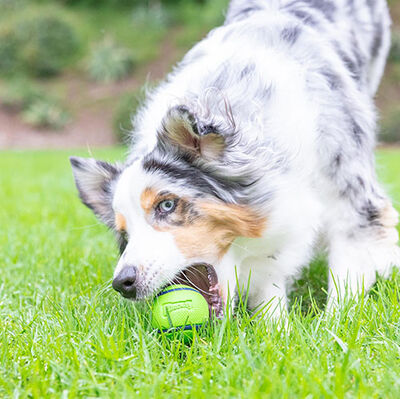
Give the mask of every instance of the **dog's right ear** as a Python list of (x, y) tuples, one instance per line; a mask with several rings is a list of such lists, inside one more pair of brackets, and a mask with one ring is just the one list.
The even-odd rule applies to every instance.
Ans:
[(92, 210), (99, 219), (111, 228), (114, 228), (114, 213), (112, 208), (113, 190), (113, 186), (121, 172), (120, 168), (105, 162), (89, 158), (70, 157), (71, 163), (76, 185), (81, 199), (84, 204)]
[(164, 145), (168, 144), (178, 148), (183, 151), (195, 157), (200, 157), (206, 160), (217, 160), (221, 157), (225, 150), (226, 144), (224, 136), (218, 132), (218, 128), (211, 125), (206, 125), (199, 121), (195, 115), (184, 105), (171, 107), (163, 120), (163, 130), (158, 134), (159, 143)]

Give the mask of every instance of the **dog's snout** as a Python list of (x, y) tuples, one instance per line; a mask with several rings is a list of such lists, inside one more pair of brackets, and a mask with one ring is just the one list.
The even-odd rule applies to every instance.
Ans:
[(136, 298), (136, 288), (137, 268), (134, 266), (125, 266), (120, 272), (114, 279), (112, 283), (112, 287), (117, 291), (121, 293), (124, 297), (133, 299)]

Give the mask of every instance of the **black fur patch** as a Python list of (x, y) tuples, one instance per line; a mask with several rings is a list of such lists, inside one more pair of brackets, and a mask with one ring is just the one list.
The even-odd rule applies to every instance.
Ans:
[(71, 156), (69, 159), (72, 166), (78, 169), (83, 169), (83, 163), (78, 158), (74, 157)]
[(320, 70), (320, 72), (322, 76), (324, 76), (329, 85), (330, 90), (337, 90), (342, 88), (343, 84), (341, 78), (330, 69), (329, 68), (325, 68)]
[(352, 77), (358, 82), (361, 78), (361, 74), (360, 69), (356, 62), (343, 50), (337, 42), (335, 44), (336, 51), (339, 56), (344, 64), (345, 66), (351, 74)]
[(380, 220), (380, 215), (381, 217), (379, 210), (371, 201), (372, 200), (367, 200), (365, 204), (363, 205), (359, 211), (359, 213), (368, 223), (368, 225), (377, 226), (382, 226), (382, 224)]
[(352, 136), (357, 144), (357, 145), (361, 146), (366, 136), (366, 134), (362, 129), (357, 122), (353, 120), (352, 123)]
[(334, 157), (333, 159), (332, 166), (335, 170), (335, 171), (341, 167), (343, 160), (343, 155), (341, 153), (337, 153)]
[(311, 7), (321, 12), (325, 17), (328, 21), (333, 22), (334, 20), (334, 16), (337, 9), (336, 5), (331, 1), (329, 0), (302, 0), (302, 2), (307, 4)]
[(143, 167), (146, 172), (153, 173), (160, 173), (174, 181), (180, 180), (186, 185), (193, 188), (198, 191), (200, 197), (210, 195), (220, 200), (227, 202), (227, 198), (233, 198), (235, 203), (241, 203), (240, 198), (243, 198), (243, 191), (247, 189), (252, 183), (249, 184), (247, 180), (242, 181), (239, 176), (233, 178), (230, 176), (221, 176), (216, 174), (214, 169), (208, 165), (198, 165), (193, 164), (193, 160), (184, 153), (178, 151), (174, 154), (169, 151), (168, 154), (170, 161), (159, 160), (165, 157), (156, 154), (165, 154), (164, 149), (161, 147), (145, 157), (143, 161)]
[(298, 39), (301, 33), (301, 29), (300, 27), (295, 25), (296, 26), (289, 26), (283, 29), (281, 33), (281, 38), (286, 42), (291, 45), (293, 45)]
[(354, 57), (358, 70), (361, 71), (363, 68), (366, 62), (365, 58), (360, 52), (360, 48), (355, 34), (353, 30), (352, 32), (351, 42), (352, 46), (352, 53)]
[(150, 173), (155, 172), (161, 173), (166, 176), (175, 180), (182, 180), (187, 181), (187, 184), (197, 189), (205, 194), (210, 194), (219, 197), (217, 188), (219, 185), (217, 181), (209, 177), (207, 178), (199, 169), (192, 166), (188, 163), (179, 162), (179, 164), (174, 164), (171, 162), (166, 162), (158, 160), (151, 154), (146, 156), (143, 162), (143, 167), (145, 171)]
[(305, 11), (296, 9), (292, 10), (289, 9), (288, 12), (294, 16), (299, 19), (305, 24), (313, 27), (318, 25), (318, 21), (309, 13)]
[(240, 73), (240, 79), (243, 79), (249, 76), (250, 75), (254, 72), (256, 67), (255, 64), (250, 64), (243, 68), (243, 69)]
[(117, 240), (120, 254), (122, 255), (125, 250), (128, 243), (128, 239), (126, 233), (117, 233)]
[(380, 20), (379, 22), (375, 24), (375, 28), (374, 37), (371, 48), (371, 53), (374, 58), (377, 57), (381, 49), (383, 40), (383, 28), (382, 23)]
[(236, 15), (234, 15), (233, 19), (242, 19), (247, 17), (254, 12), (262, 10), (262, 8), (255, 6), (252, 6), (241, 9)]

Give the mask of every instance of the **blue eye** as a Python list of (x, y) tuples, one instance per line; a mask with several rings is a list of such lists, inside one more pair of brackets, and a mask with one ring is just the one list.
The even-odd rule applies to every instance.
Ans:
[(157, 207), (158, 211), (162, 214), (167, 214), (172, 212), (175, 210), (176, 202), (175, 200), (164, 200), (159, 203)]

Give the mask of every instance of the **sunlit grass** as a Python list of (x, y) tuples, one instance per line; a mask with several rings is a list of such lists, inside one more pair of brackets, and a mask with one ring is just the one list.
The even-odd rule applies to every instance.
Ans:
[[(109, 286), (117, 254), (112, 234), (96, 222), (90, 211), (82, 206), (77, 197), (68, 162), (69, 151), (52, 152), (4, 152), (0, 154), (0, 273), (0, 397), (103, 397), (192, 397), (196, 398), (231, 397), (317, 398), (372, 397), (395, 398), (400, 396), (400, 311), (399, 294), (400, 276), (396, 271), (388, 281), (379, 281), (371, 295), (363, 300), (347, 300), (340, 312), (330, 317), (319, 311), (301, 313), (297, 304), (292, 307), (289, 331), (280, 330), (271, 324), (265, 325), (244, 314), (224, 320), (203, 333), (191, 346), (158, 337), (149, 327), (148, 313), (145, 306), (136, 307), (121, 299)], [(323, 306), (324, 262), (318, 262), (296, 286), (296, 299), (303, 295), (303, 309), (308, 309), (311, 304), (309, 292), (315, 297), (317, 307)], [(400, 200), (400, 151), (390, 150), (379, 152), (380, 173), (396, 200)], [(94, 157), (110, 160), (122, 158), (124, 149), (94, 151)], [(78, 151), (73, 154), (88, 155), (87, 151)]]

